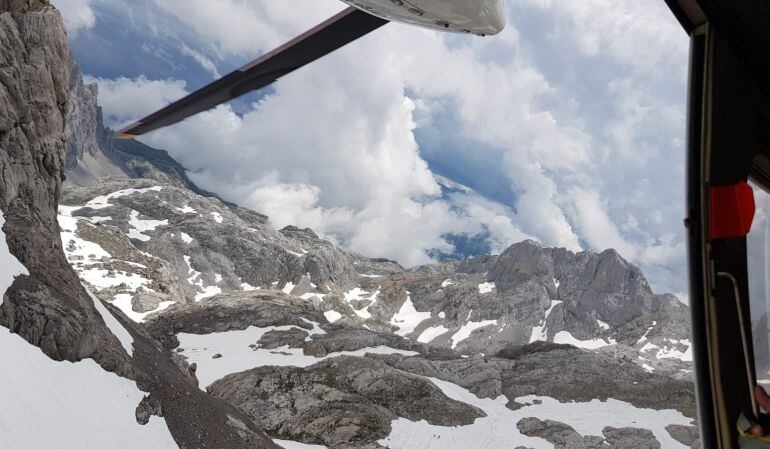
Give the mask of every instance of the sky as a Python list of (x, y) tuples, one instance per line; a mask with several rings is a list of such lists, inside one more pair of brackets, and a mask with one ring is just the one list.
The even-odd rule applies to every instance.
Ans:
[[(525, 238), (575, 251), (613, 249), (644, 270), (655, 292), (670, 292), (686, 298), (686, 259), (684, 233), (684, 135), (688, 39), (662, 0), (504, 0), (508, 26), (500, 35), (484, 37), (441, 33), (393, 23), (290, 75), (267, 90), (143, 137), (144, 143), (167, 150), (191, 171), (191, 178), (203, 188), (270, 216), (273, 226), (304, 225), (347, 249), (372, 257), (388, 257), (410, 267), (443, 257), (498, 252)], [(107, 123), (115, 128), (139, 118), (259, 56), (347, 6), (337, 0), (135, 0), (54, 0), (64, 17), (73, 51), (89, 80), (98, 83)]]

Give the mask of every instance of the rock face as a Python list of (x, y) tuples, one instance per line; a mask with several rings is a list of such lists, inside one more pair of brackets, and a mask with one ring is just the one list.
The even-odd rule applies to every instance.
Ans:
[(68, 183), (79, 185), (94, 185), (102, 178), (114, 177), (119, 178), (128, 178), (130, 173), (128, 169), (118, 157), (113, 145), (109, 130), (104, 127), (101, 108), (97, 105), (98, 93), (98, 88), (96, 84), (85, 85), (80, 67), (73, 60), (70, 64), (70, 76), (69, 80), (70, 98), (67, 117), (66, 132), (66, 147), (65, 172)]
[(68, 104), (70, 56), (66, 44), (65, 32), (59, 15), (47, 1), (2, 1), (0, 5), (0, 67), (9, 68), (0, 77), (0, 206), (6, 218), (4, 230), (10, 250), (29, 271), (29, 276), (20, 277), (7, 292), (0, 309), (0, 323), (40, 348), (52, 359), (75, 361), (91, 357), (108, 369), (129, 375), (131, 371), (126, 354), (114, 336), (109, 332), (64, 256), (57, 223), (57, 200), (62, 186), (65, 149), (65, 127)]
[[(97, 312), (97, 303), (87, 293), (66, 259), (57, 222), (57, 204), (64, 178), (65, 158), (65, 124), (68, 111), (81, 111), (82, 104), (70, 108), (69, 97), (71, 63), (61, 16), (46, 0), (2, 0), (0, 4), (0, 151), (0, 208), (5, 218), (4, 234), (10, 251), (26, 268), (30, 275), (19, 275), (4, 295), (0, 310), (0, 325), (17, 334), (55, 360), (79, 361), (91, 357), (105, 369), (132, 380), (149, 397), (137, 405), (137, 420), (141, 422), (162, 412), (165, 422), (180, 447), (263, 448), (277, 447), (244, 415), (232, 406), (213, 398), (199, 390), (189, 368), (179, 357), (163, 349), (142, 327), (115, 311), (115, 329), (122, 327), (130, 336), (133, 357), (104, 321), (111, 318), (109, 311)], [(76, 134), (81, 131), (77, 116), (69, 130)], [(55, 404), (66, 411), (67, 404)], [(82, 405), (73, 404), (73, 411)], [(24, 410), (31, 417), (34, 411)]]
[(392, 421), (401, 416), (415, 421), (423, 419), (435, 425), (448, 426), (469, 425), (478, 417), (484, 416), (483, 412), (466, 404), (449, 399), (434, 385), (422, 377), (410, 375), (373, 359), (356, 357), (340, 357), (321, 362), (306, 369), (289, 367), (263, 367), (228, 376), (210, 386), (208, 390), (214, 395), (236, 405), (269, 432), (281, 438), (326, 445), (334, 448), (356, 447), (385, 438), (390, 432)]

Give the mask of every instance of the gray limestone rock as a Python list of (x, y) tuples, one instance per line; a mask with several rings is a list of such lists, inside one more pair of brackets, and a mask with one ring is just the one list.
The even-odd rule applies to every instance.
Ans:
[(660, 449), (660, 444), (649, 429), (607, 427), (603, 429), (604, 437), (596, 436), (583, 436), (576, 432), (574, 428), (562, 423), (550, 420), (543, 421), (536, 418), (524, 418), (516, 425), (522, 434), (529, 436), (542, 438), (554, 445), (554, 449)]
[(402, 370), (455, 383), (471, 391), (480, 397), (495, 398), (504, 394), (509, 400), (508, 408), (518, 408), (522, 405), (514, 399), (528, 395), (537, 395), (553, 397), (563, 402), (575, 401), (582, 402), (598, 399), (603, 400), (612, 398), (628, 402), (640, 408), (665, 409), (675, 409), (690, 417), (696, 417), (695, 393), (692, 382), (675, 380), (667, 376), (646, 372), (635, 364), (608, 356), (574, 348), (569, 348), (540, 343), (537, 347), (506, 351), (502, 354), (512, 358), (490, 357), (474, 357), (445, 360), (427, 360), (421, 357), (404, 357), (396, 355), (378, 356), (380, 360)]
[(571, 427), (562, 423), (550, 420), (543, 421), (536, 418), (524, 418), (517, 423), (517, 427), (521, 433), (527, 436), (541, 438), (553, 444), (555, 449), (606, 449), (607, 447), (604, 443), (604, 438), (595, 436), (583, 436), (579, 434)]
[(263, 367), (227, 376), (211, 385), (207, 391), (237, 406), (271, 434), (281, 438), (334, 447), (360, 447), (386, 437), (390, 433), (391, 420), (401, 417), (413, 420), (424, 419), (433, 424), (444, 426), (468, 425), (484, 413), (468, 405), (447, 398), (439, 389), (426, 379), (399, 371), (371, 358), (351, 357), (340, 357), (327, 360), (306, 368), (280, 367)]
[(603, 432), (610, 449), (660, 449), (661, 446), (651, 431), (647, 429), (631, 428), (621, 428), (605, 427)]
[(666, 431), (677, 441), (693, 449), (700, 449), (700, 436), (698, 428), (695, 426), (672, 425), (674, 424), (666, 426)]
[[(91, 357), (104, 368), (135, 381), (140, 390), (149, 392), (149, 398), (137, 405), (137, 419), (141, 422), (162, 411), (169, 429), (181, 447), (215, 447), (224, 449), (277, 447), (263, 432), (232, 406), (212, 398), (198, 389), (192, 375), (183, 371), (184, 364), (176, 355), (164, 350), (145, 330), (108, 305), (108, 309), (133, 337), (133, 357), (129, 356), (104, 322), (91, 297), (87, 294), (65, 256), (57, 222), (57, 204), (64, 176), (65, 158), (65, 120), (69, 110), (69, 79), (71, 63), (64, 28), (59, 14), (47, 0), (0, 0), (0, 207), (6, 220), (3, 230), (11, 253), (28, 269), (29, 275), (19, 276), (5, 294), (0, 309), (0, 324), (38, 347), (52, 359), (75, 362)], [(227, 420), (230, 416), (246, 421), (245, 429), (233, 427)], [(73, 127), (80, 126), (74, 116)]]
[(85, 85), (80, 67), (71, 59), (69, 81), (70, 97), (66, 127), (66, 144), (65, 173), (68, 183), (79, 185), (92, 185), (98, 183), (100, 179), (112, 177), (119, 178), (128, 178), (130, 171), (122, 162), (115, 152), (109, 130), (104, 127), (101, 108), (97, 105), (98, 89), (96, 84)]
[(56, 218), (56, 206), (62, 183), (65, 151), (65, 127), (69, 96), (69, 74), (70, 58), (64, 28), (58, 12), (45, 0), (13, 1), (0, 1), (0, 135), (0, 207), (7, 221), (3, 229), (10, 250), (30, 272), (29, 276), (20, 276), (7, 292), (0, 308), (0, 324), (40, 348), (52, 359), (76, 361), (91, 357), (107, 369), (128, 376), (134, 376), (127, 354), (106, 327), (64, 256)]

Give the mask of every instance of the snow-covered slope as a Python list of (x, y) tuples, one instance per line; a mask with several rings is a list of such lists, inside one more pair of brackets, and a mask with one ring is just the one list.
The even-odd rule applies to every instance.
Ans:
[(88, 448), (135, 449), (139, 447), (163, 449), (178, 448), (163, 418), (153, 417), (144, 427), (136, 422), (135, 409), (145, 396), (132, 381), (105, 371), (91, 359), (74, 363), (53, 361), (37, 348), (0, 327), (0, 351), (5, 361), (0, 372), (0, 400), (0, 442), (4, 448), (35, 449), (84, 449)]

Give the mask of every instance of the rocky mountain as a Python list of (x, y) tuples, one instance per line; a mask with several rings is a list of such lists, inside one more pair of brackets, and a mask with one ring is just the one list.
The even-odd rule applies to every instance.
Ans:
[[(438, 430), (459, 426), (480, 431), (472, 407), (503, 420), (516, 419), (507, 410), (528, 407), (523, 397), (549, 397), (560, 404), (617, 400), (641, 410), (678, 411), (667, 424), (687, 427), (695, 413), (690, 371), (687, 310), (673, 295), (653, 295), (641, 272), (613, 251), (596, 254), (544, 248), (530, 241), (514, 244), (502, 254), (405, 269), (395, 262), (343, 252), (308, 229), (289, 227), (277, 231), (264, 222), (244, 219), (216, 198), (200, 196), (187, 189), (150, 180), (105, 180), (97, 187), (65, 187), (59, 217), (67, 257), (84, 282), (101, 298), (144, 326), (168, 350), (176, 351), (195, 367), (201, 387), (241, 409), (274, 438), (338, 448), (398, 446), (401, 432), (423, 434), (414, 429), (400, 431), (395, 423), (425, 420)], [(454, 398), (446, 407), (458, 407), (458, 421), (431, 421), (427, 404)], [(422, 409), (405, 411), (393, 396), (427, 388)], [(468, 395), (504, 400), (505, 410), (485, 410)], [(675, 441), (668, 431), (633, 436), (646, 441)], [(446, 388), (467, 389), (464, 401), (453, 397)], [(370, 379), (356, 388), (342, 379)], [(511, 443), (527, 435), (521, 432), (506, 436)], [(404, 372), (430, 382), (408, 387), (415, 380)]]
[(180, 165), (166, 153), (136, 143), (115, 143), (101, 122), (95, 88), (85, 85), (69, 54), (59, 14), (44, 0), (0, 0), (0, 77), (0, 331), (0, 351), (13, 362), (0, 372), (0, 448), (178, 447), (183, 448), (513, 448), (588, 447), (669, 448), (698, 447), (686, 308), (671, 295), (654, 295), (640, 270), (611, 250), (599, 254), (544, 248), (532, 241), (516, 243), (501, 254), (406, 268), (393, 261), (348, 253), (306, 228), (273, 229), (266, 216), (225, 202), (193, 185)]
[(499, 256), (485, 256), (463, 261), (454, 260), (407, 270), (392, 261), (372, 259), (344, 252), (307, 229), (287, 228), (275, 231), (268, 223), (240, 216), (217, 199), (198, 195), (186, 189), (147, 180), (107, 181), (96, 187), (67, 187), (63, 193), (60, 219), (64, 233), (65, 251), (83, 280), (105, 301), (116, 301), (129, 316), (145, 315), (176, 303), (193, 303), (221, 293), (255, 290), (279, 290), (318, 304), (329, 322), (403, 336), (433, 346), (456, 350), (466, 355), (494, 353), (510, 345), (541, 341), (571, 344), (628, 358), (646, 369), (688, 378), (691, 359), (687, 308), (672, 295), (654, 295), (641, 272), (611, 249), (600, 254), (586, 252), (577, 254), (561, 249), (542, 248), (532, 240), (514, 244)]

